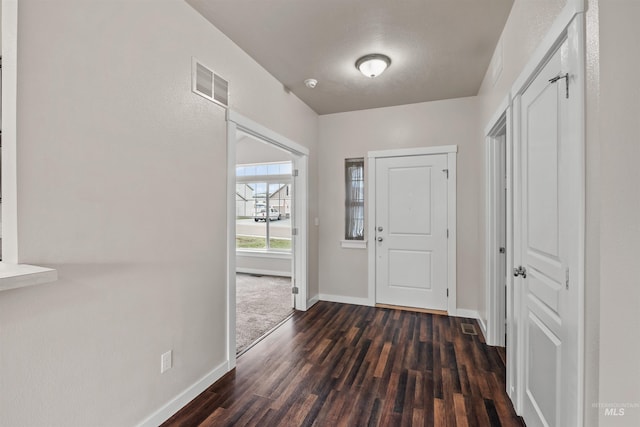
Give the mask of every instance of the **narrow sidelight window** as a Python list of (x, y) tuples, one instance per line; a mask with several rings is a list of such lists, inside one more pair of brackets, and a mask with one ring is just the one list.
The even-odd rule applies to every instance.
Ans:
[(364, 240), (364, 158), (345, 159), (345, 232), (345, 240)]

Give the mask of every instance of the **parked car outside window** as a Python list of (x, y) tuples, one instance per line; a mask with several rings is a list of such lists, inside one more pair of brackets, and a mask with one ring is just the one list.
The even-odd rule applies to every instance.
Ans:
[[(266, 222), (267, 215), (266, 214), (266, 208), (261, 208), (256, 210), (256, 214), (254, 216), (254, 221), (258, 222), (259, 221), (264, 221)], [(268, 217), (270, 221), (279, 220), (281, 219), (281, 215), (279, 211), (276, 209), (272, 207), (269, 208), (269, 213)]]

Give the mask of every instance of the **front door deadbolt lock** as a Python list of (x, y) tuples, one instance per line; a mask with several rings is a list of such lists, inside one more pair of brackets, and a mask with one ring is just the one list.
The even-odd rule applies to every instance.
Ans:
[(383, 227), (382, 226), (378, 226), (377, 229), (378, 232), (382, 232), (383, 231)]

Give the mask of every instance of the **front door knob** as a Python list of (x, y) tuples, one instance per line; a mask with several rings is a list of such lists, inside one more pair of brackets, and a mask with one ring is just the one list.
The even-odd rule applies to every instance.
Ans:
[(382, 237), (378, 237), (377, 240), (378, 242), (382, 242), (383, 240), (383, 238)]
[(522, 276), (524, 278), (528, 277), (527, 276), (526, 268), (522, 267), (524, 266), (520, 266), (518, 267), (513, 269), (513, 273), (514, 277)]

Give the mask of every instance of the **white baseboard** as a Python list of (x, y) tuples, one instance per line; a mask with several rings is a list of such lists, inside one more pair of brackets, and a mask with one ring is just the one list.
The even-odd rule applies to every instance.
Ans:
[(474, 310), (465, 309), (457, 308), (456, 313), (454, 317), (463, 317), (468, 318), (479, 319), (480, 317), (478, 311)]
[(319, 294), (319, 300), (324, 301), (341, 303), (348, 304), (367, 306), (374, 306), (375, 304), (374, 302), (367, 298), (352, 297), (336, 295), (326, 294)]
[(160, 425), (181, 409), (187, 404), (228, 372), (228, 362), (225, 361), (191, 386), (175, 397), (139, 424), (138, 427), (156, 427)]
[(315, 295), (315, 296), (309, 299), (307, 303), (307, 309), (311, 308), (314, 305), (320, 301), (320, 297), (319, 295)]
[(485, 323), (483, 319), (479, 318), (477, 320), (480, 326), (484, 337), (486, 342), (487, 332), (487, 328)]
[(291, 277), (291, 272), (261, 269), (248, 268), (240, 267), (236, 268), (237, 273), (242, 273), (260, 275), (272, 276)]

